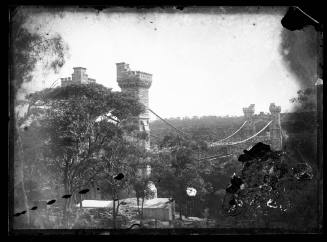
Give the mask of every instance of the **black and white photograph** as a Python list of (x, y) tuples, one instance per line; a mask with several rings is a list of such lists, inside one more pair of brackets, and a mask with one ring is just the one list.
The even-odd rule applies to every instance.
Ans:
[(81, 231), (86, 234), (245, 234), (259, 233), (284, 234), (321, 234), (323, 227), (323, 33), (321, 20), (307, 9), (294, 6), (177, 6), (155, 7), (110, 6), (99, 9), (91, 6), (31, 6), (14, 6), (8, 10), (9, 20), (8, 71), (9, 75), (8, 174), (8, 234), (75, 234)]

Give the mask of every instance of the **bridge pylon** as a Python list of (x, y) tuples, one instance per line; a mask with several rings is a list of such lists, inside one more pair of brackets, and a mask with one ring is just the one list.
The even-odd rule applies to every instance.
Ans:
[(271, 112), (272, 123), (270, 125), (270, 132), (271, 148), (274, 150), (282, 150), (282, 140), (281, 123), (280, 118), (281, 108), (280, 106), (276, 106), (275, 103), (271, 103), (269, 107), (269, 111)]
[(244, 136), (247, 137), (248, 137), (254, 134), (255, 132), (255, 125), (253, 116), (255, 111), (255, 104), (251, 104), (249, 107), (244, 107), (243, 110), (244, 116), (247, 122), (244, 128)]

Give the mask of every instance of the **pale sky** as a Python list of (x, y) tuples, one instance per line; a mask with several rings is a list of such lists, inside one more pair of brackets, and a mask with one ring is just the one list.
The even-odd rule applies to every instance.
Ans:
[(58, 32), (70, 48), (69, 58), (64, 66), (57, 75), (42, 76), (42, 71), (36, 71), (34, 81), (24, 87), (31, 91), (35, 91), (49, 86), (58, 78), (71, 76), (74, 67), (80, 66), (85, 67), (90, 78), (95, 78), (96, 82), (120, 91), (116, 81), (116, 62), (125, 62), (129, 64), (132, 70), (139, 70), (153, 74), (153, 81), (150, 90), (149, 107), (165, 118), (173, 117), (213, 115), (243, 115), (242, 108), (253, 103), (256, 107), (256, 113), (262, 112), (269, 112), (269, 103), (274, 102), (282, 107), (282, 112), (291, 111), (290, 98), (295, 97), (299, 88), (294, 76), (286, 68), (278, 51), (282, 26), (280, 22), (283, 14), (204, 14), (130, 13), (110, 13), (64, 12), (63, 18), (55, 17), (49, 13), (33, 15), (33, 23), (42, 23), (44, 27), (43, 31)]

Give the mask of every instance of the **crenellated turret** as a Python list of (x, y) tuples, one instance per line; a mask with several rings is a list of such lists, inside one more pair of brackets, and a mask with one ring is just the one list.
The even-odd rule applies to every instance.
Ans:
[(255, 104), (252, 104), (248, 107), (244, 107), (243, 110), (244, 116), (247, 122), (247, 123), (244, 128), (244, 133), (245, 137), (249, 137), (255, 133), (255, 125), (253, 117), (255, 110)]
[(86, 68), (80, 67), (74, 67), (73, 69), (74, 71), (71, 76), (72, 77), (62, 78), (61, 79), (61, 86), (67, 86), (73, 84), (86, 84), (95, 83), (96, 81), (95, 79), (89, 78), (87, 74), (86, 73)]
[(280, 116), (281, 108), (280, 106), (276, 106), (275, 103), (271, 103), (269, 107), (269, 111), (271, 112), (272, 123), (270, 125), (270, 130), (271, 148), (274, 150), (281, 150), (282, 148), (282, 140), (281, 125)]
[[(145, 131), (149, 134), (150, 133), (149, 124), (149, 113), (148, 109), (149, 105), (149, 89), (152, 83), (152, 74), (147, 73), (138, 71), (132, 71), (129, 66), (130, 65), (123, 62), (121, 63), (116, 63), (117, 69), (117, 82), (123, 93), (127, 93), (137, 98), (145, 107), (145, 112), (139, 115), (139, 123), (141, 131)], [(145, 143), (145, 148), (150, 150), (150, 138)]]
[[(117, 71), (117, 81), (120, 88), (123, 93), (127, 93), (137, 98), (137, 100), (145, 106), (145, 111), (139, 115), (139, 126), (141, 131), (145, 131), (148, 135), (148, 139), (143, 144), (146, 150), (150, 150), (150, 135), (149, 120), (150, 118), (148, 109), (149, 107), (149, 89), (152, 83), (152, 74), (147, 73), (139, 71), (132, 71), (127, 63), (122, 62), (120, 63), (116, 63)], [(150, 159), (149, 157), (145, 160), (144, 165), (139, 166), (138, 175), (145, 177), (149, 177), (151, 173)], [(148, 182), (148, 189), (152, 190), (153, 194), (145, 199), (152, 199), (157, 197), (157, 191), (153, 182)]]

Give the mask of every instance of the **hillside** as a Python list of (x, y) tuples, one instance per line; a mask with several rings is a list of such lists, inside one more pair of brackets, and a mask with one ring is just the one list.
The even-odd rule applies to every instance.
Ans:
[[(212, 141), (226, 137), (239, 128), (244, 123), (244, 116), (235, 116), (231, 117), (227, 116), (223, 117), (211, 116), (202, 116), (204, 117), (182, 118), (172, 118), (166, 119), (167, 121), (180, 130), (189, 134), (196, 139), (203, 139), (207, 141)], [(284, 131), (294, 134), (299, 134), (307, 131), (310, 132), (313, 130), (315, 122), (315, 113), (311, 112), (304, 113), (281, 113), (281, 124)], [(160, 120), (154, 120), (150, 124), (152, 142), (156, 143), (157, 138), (161, 138), (165, 135), (177, 132)], [(254, 120), (259, 120), (256, 124), (256, 130), (260, 130), (265, 125), (269, 119), (269, 115), (261, 113), (254, 115)], [(238, 136), (243, 136), (242, 129)]]

